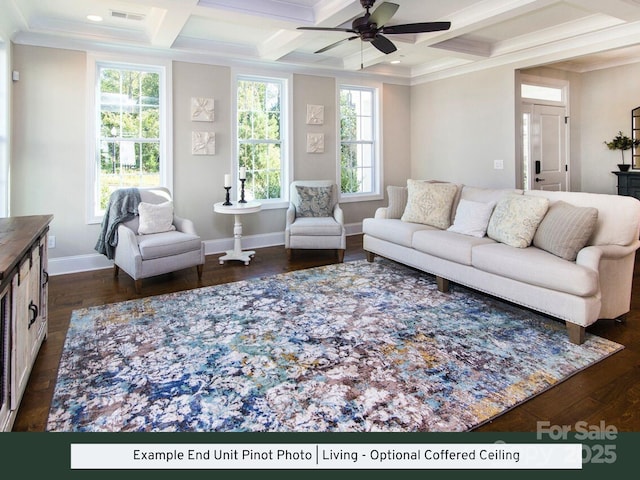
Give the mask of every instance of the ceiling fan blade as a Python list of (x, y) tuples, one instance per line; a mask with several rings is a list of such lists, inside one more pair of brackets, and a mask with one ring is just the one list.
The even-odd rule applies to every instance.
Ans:
[(334, 27), (336, 28), (328, 27), (297, 27), (298, 30), (302, 30), (323, 31), (333, 31), (340, 32), (357, 33), (355, 30), (346, 28), (342, 28)]
[(385, 54), (389, 54), (397, 50), (395, 46), (390, 40), (385, 37), (381, 35), (377, 35), (371, 42), (373, 46)]
[(345, 42), (353, 40), (360, 37), (356, 36), (351, 36), (353, 37), (346, 38), (329, 45), (321, 49), (314, 52), (315, 53), (322, 53), (339, 45)]
[(383, 27), (380, 31), (385, 34), (409, 34), (429, 32), (447, 30), (451, 27), (451, 22), (423, 22), (419, 23), (396, 25)]
[(376, 8), (374, 12), (370, 14), (369, 21), (371, 23), (375, 23), (378, 28), (381, 27), (389, 21), (399, 8), (399, 5), (393, 3), (387, 2), (383, 2)]

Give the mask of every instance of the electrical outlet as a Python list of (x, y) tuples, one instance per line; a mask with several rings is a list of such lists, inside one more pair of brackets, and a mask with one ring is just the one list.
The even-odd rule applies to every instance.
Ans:
[(56, 237), (52, 235), (49, 235), (48, 238), (48, 248), (55, 248), (56, 244)]
[(494, 161), (494, 169), (499, 170), (503, 169), (504, 168), (504, 164), (503, 160), (499, 159), (495, 160)]

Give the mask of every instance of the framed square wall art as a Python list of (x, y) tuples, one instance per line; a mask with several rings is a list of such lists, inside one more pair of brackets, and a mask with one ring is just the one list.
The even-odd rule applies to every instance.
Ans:
[(191, 121), (203, 121), (210, 122), (214, 121), (215, 114), (214, 107), (214, 98), (195, 97), (191, 97)]
[(324, 122), (324, 105), (315, 105), (307, 104), (307, 116), (306, 123), (310, 125), (322, 125)]
[(192, 155), (215, 155), (215, 132), (206, 132), (192, 131)]
[(307, 153), (324, 153), (324, 133), (307, 133)]

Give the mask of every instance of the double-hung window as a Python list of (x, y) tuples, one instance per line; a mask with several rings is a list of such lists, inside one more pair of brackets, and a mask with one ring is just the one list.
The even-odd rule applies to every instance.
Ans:
[(378, 88), (341, 85), (339, 89), (340, 134), (340, 144), (339, 173), (341, 189), (341, 201), (353, 201), (380, 198), (382, 186), (382, 174), (379, 143), (379, 127)]
[(97, 221), (105, 211), (111, 193), (117, 188), (164, 186), (171, 188), (171, 163), (167, 120), (169, 101), (167, 97), (167, 67), (163, 66), (95, 61), (95, 120), (92, 162), (93, 179), (91, 197), (93, 220)]
[(237, 164), (233, 167), (246, 173), (245, 190), (245, 200), (259, 200), (267, 206), (276, 205), (288, 198), (289, 172), (287, 138), (288, 140), (288, 108), (287, 79), (283, 78), (238, 75), (236, 79), (236, 110)]

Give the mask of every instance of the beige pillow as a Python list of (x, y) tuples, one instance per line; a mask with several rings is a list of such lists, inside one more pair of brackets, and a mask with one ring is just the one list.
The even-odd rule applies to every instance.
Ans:
[(452, 206), (458, 190), (458, 185), (450, 183), (433, 183), (409, 179), (407, 182), (408, 194), (408, 198), (407, 205), (401, 218), (401, 221), (425, 224), (442, 229), (448, 228), (451, 224), (451, 216)]
[(388, 198), (389, 198), (387, 210), (387, 218), (394, 219), (400, 219), (404, 212), (408, 199), (408, 192), (407, 187), (395, 186), (388, 185), (387, 188)]
[(538, 227), (549, 207), (549, 199), (542, 197), (515, 195), (507, 195), (498, 201), (488, 224), (487, 235), (494, 240), (518, 248), (525, 248), (530, 246)]
[(160, 204), (154, 204), (142, 202), (138, 205), (139, 221), (138, 233), (142, 235), (171, 231), (176, 229), (173, 223), (173, 204), (171, 200)]
[(533, 239), (533, 245), (555, 255), (570, 261), (575, 261), (578, 253), (587, 243), (595, 228), (598, 216), (598, 209), (591, 207), (578, 207), (562, 201), (557, 201), (552, 204), (539, 226)]

